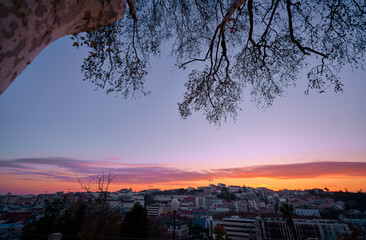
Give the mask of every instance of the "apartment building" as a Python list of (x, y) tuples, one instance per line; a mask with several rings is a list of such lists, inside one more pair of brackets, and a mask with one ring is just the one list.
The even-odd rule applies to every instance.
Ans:
[[(237, 216), (233, 216), (229, 218), (224, 218), (221, 220), (214, 220), (212, 221), (211, 232), (217, 226), (219, 225), (223, 227), (226, 231), (228, 237), (234, 240), (241, 240), (254, 239), (252, 238), (259, 239), (263, 239), (260, 223), (259, 219), (255, 219), (241, 218)], [(215, 239), (215, 235), (213, 234), (213, 235)]]

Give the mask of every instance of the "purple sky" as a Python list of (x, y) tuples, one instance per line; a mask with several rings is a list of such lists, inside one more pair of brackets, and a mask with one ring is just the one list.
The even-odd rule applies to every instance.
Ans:
[(147, 78), (146, 90), (151, 90), (151, 95), (133, 100), (106, 94), (101, 90), (95, 91), (91, 83), (82, 81), (80, 66), (87, 50), (74, 48), (68, 36), (55, 42), (45, 49), (0, 97), (0, 161), (6, 161), (22, 158), (66, 158), (99, 161), (116, 158), (127, 164), (138, 164), (161, 165), (186, 171), (198, 171), (208, 169), (237, 168), (258, 165), (288, 164), (309, 162), (338, 161), (366, 162), (366, 78), (364, 69), (352, 72), (348, 69), (343, 70), (340, 76), (344, 84), (344, 93), (334, 94), (331, 89), (325, 94), (310, 93), (307, 97), (303, 93), (306, 89), (305, 73), (298, 82), (296, 88), (289, 89), (286, 97), (276, 100), (273, 107), (265, 110), (255, 107), (250, 96), (246, 96), (236, 123), (230, 120), (220, 127), (209, 125), (200, 112), (195, 114), (187, 120), (182, 120), (178, 113), (177, 102), (181, 101), (188, 72), (174, 70), (174, 59), (167, 57), (168, 52), (164, 51), (160, 59), (152, 59), (151, 70)]

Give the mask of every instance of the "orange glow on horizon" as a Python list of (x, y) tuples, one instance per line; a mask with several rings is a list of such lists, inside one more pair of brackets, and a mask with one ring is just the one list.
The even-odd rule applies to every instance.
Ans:
[[(211, 184), (223, 183), (227, 185), (245, 186), (250, 187), (265, 187), (277, 191), (282, 189), (295, 190), (301, 190), (317, 188), (322, 189), (326, 187), (331, 191), (347, 190), (351, 192), (356, 192), (362, 189), (366, 189), (366, 178), (322, 178), (300, 179), (286, 179), (264, 178), (252, 178), (242, 179), (225, 178), (221, 179), (215, 179)], [(0, 188), (0, 193), (3, 194), (10, 192), (14, 194), (39, 194), (47, 192), (50, 193), (62, 191), (65, 192), (81, 192), (85, 191), (76, 180), (63, 182), (64, 181), (33, 179), (26, 180), (18, 179), (14, 179), (13, 176), (3, 175), (0, 180), (4, 183), (4, 179), (6, 179), (7, 185)], [(196, 188), (199, 186), (208, 186), (208, 180), (201, 180), (199, 181), (156, 183), (151, 184), (153, 189), (167, 190), (172, 189), (193, 187)], [(111, 192), (117, 191), (124, 188), (132, 188), (133, 191), (149, 190), (149, 185), (145, 184), (129, 184), (117, 182), (112, 182), (110, 188)], [(91, 190), (96, 192), (96, 186), (91, 185)]]
[[(5, 194), (9, 192), (20, 194), (52, 192), (60, 191), (67, 192), (79, 192), (83, 190), (77, 179), (86, 184), (97, 179), (94, 177), (104, 171), (109, 171), (113, 179), (110, 191), (116, 191), (123, 188), (131, 188), (135, 191), (147, 189), (152, 186), (161, 190), (202, 186), (207, 186), (209, 178), (214, 180), (213, 184), (223, 183), (231, 185), (258, 187), (266, 187), (273, 190), (286, 189), (298, 189), (327, 188), (333, 191), (346, 190), (355, 192), (361, 189), (366, 189), (366, 162), (327, 161), (280, 164), (273, 164), (226, 168), (219, 169), (193, 170), (180, 169), (173, 166), (169, 167), (157, 164), (129, 164), (124, 163), (118, 168), (97, 168), (103, 161), (86, 162), (75, 159), (55, 158), (39, 158), (37, 159), (20, 159), (1, 161), (0, 170), (0, 193)], [(91, 192), (97, 189), (91, 185)]]

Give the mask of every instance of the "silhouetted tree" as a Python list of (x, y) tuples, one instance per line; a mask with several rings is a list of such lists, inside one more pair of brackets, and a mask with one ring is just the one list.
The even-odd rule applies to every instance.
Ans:
[(136, 202), (133, 207), (131, 211), (127, 213), (121, 225), (120, 234), (121, 237), (126, 238), (147, 238), (148, 234), (148, 226), (147, 211), (142, 207), (140, 203)]
[(344, 65), (349, 64), (357, 68), (361, 64), (365, 50), (365, 17), (366, 5), (364, 1), (356, 0), (335, 1), (331, 0), (320, 1), (308, 0), (303, 1), (281, 0), (256, 1), (250, 0), (220, 0), (214, 1), (198, 0), (175, 0), (157, 1), (135, 1), (135, 8), (132, 14), (116, 22), (84, 36), (75, 36), (79, 43), (88, 45), (91, 50), (82, 68), (86, 80), (93, 82), (97, 87), (106, 89), (107, 93), (119, 92), (125, 97), (148, 93), (144, 89), (144, 80), (149, 68), (148, 64), (150, 55), (159, 55), (161, 43), (173, 38), (172, 54), (177, 57), (177, 66), (184, 69), (194, 63), (198, 63), (200, 70), (193, 70), (189, 75), (189, 80), (185, 85), (187, 89), (182, 102), (178, 104), (181, 117), (186, 118), (194, 111), (202, 110), (208, 122), (219, 123), (229, 117), (235, 118), (243, 97), (243, 88), (247, 86), (256, 104), (269, 107), (278, 96), (283, 96), (287, 87), (294, 85), (300, 74), (300, 70), (306, 67), (308, 71), (307, 76), (309, 82), (306, 92), (313, 89), (321, 93), (331, 87), (336, 92), (342, 91), (342, 84), (336, 75)]
[(177, 196), (178, 195), (183, 195), (188, 193), (188, 191), (186, 189), (182, 188), (178, 189), (176, 191)]
[(109, 204), (108, 200), (109, 192), (109, 188), (113, 178), (110, 174), (107, 175), (103, 174), (99, 176), (96, 176), (94, 184), (90, 180), (88, 184), (82, 183), (80, 179), (78, 179), (79, 183), (83, 189), (87, 192), (89, 196), (88, 207), (84, 227), (82, 233), (80, 234), (83, 238), (94, 239), (103, 239), (109, 237), (119, 237), (119, 225), (121, 217), (115, 212), (119, 209), (119, 205), (113, 208)]
[(144, 197), (145, 207), (150, 204), (156, 203), (155, 202), (154, 198), (153, 196), (149, 194), (145, 194)]
[(189, 234), (191, 239), (204, 239), (205, 234), (207, 237), (208, 235), (208, 229), (204, 229), (200, 226), (198, 225), (194, 225), (196, 226), (190, 226), (189, 230)]
[(148, 238), (151, 239), (167, 239), (168, 237), (168, 235), (165, 226), (158, 218), (154, 217), (149, 217), (151, 218), (148, 218), (149, 223), (148, 228)]
[[(161, 45), (168, 41), (172, 43), (172, 54), (177, 58), (177, 66), (184, 69), (194, 63), (198, 63), (196, 70), (192, 70), (186, 83), (186, 91), (182, 102), (178, 104), (180, 114), (184, 119), (191, 115), (193, 111), (202, 111), (207, 120), (217, 124), (229, 117), (236, 118), (244, 93), (243, 89), (247, 88), (256, 104), (266, 107), (271, 105), (276, 98), (284, 95), (287, 88), (294, 85), (302, 69), (307, 69), (308, 86), (306, 92), (313, 89), (321, 93), (331, 88), (336, 92), (342, 91), (343, 85), (337, 75), (345, 64), (356, 68), (361, 66), (364, 59), (366, 30), (365, 26), (366, 4), (364, 0), (305, 0), (301, 1), (287, 0), (268, 0), (264, 1), (246, 0), (153, 0), (149, 1), (129, 0), (129, 15), (108, 25), (105, 25), (124, 15), (126, 5), (124, 1), (90, 1), (97, 4), (79, 4), (75, 0), (75, 11), (65, 11), (65, 6), (52, 5), (45, 0), (40, 9), (32, 9), (36, 4), (19, 4), (11, 3), (12, 7), (1, 5), (5, 12), (14, 12), (17, 21), (12, 25), (13, 18), (5, 17), (6, 21), (1, 21), (4, 35), (0, 60), (0, 68), (6, 69), (0, 79), (0, 92), (2, 92), (33, 58), (48, 44), (60, 36), (67, 34), (74, 34), (75, 46), (88, 45), (90, 54), (85, 59), (82, 68), (85, 79), (94, 83), (96, 87), (105, 89), (107, 93), (118, 92), (124, 97), (148, 94), (144, 87), (145, 77), (149, 69), (149, 58), (153, 55), (159, 55)], [(45, 23), (48, 18), (57, 20), (38, 31), (26, 26), (41, 20)], [(31, 36), (28, 41), (22, 30)], [(71, 8), (72, 4), (68, 3), (66, 7)], [(77, 34), (86, 30), (86, 34)], [(113, 8), (112, 4), (121, 5)], [(110, 9), (105, 12), (99, 9)], [(18, 32), (23, 34), (18, 38)]]
[(60, 199), (51, 202), (47, 200), (45, 202), (45, 211), (43, 216), (39, 219), (26, 225), (22, 231), (22, 235), (21, 239), (26, 240), (44, 239), (48, 239), (48, 235), (51, 233), (58, 232), (62, 233), (64, 235), (69, 236), (69, 239), (79, 239), (78, 235), (82, 230), (82, 225), (83, 227), (86, 205), (81, 202), (79, 202), (70, 206), (67, 202), (67, 195), (65, 195)]
[(280, 212), (282, 217), (286, 222), (289, 227), (290, 228), (295, 240), (299, 239), (298, 238), (296, 232), (295, 225), (293, 221), (293, 219), (294, 215), (295, 215), (293, 206), (290, 204), (285, 203), (280, 206)]
[(366, 194), (361, 192), (354, 193), (346, 192), (338, 191), (340, 192), (335, 192), (330, 196), (336, 201), (340, 201), (344, 202), (345, 206), (345, 207), (347, 210), (352, 209), (357, 209), (361, 211), (366, 211)]
[(232, 201), (236, 200), (237, 199), (236, 195), (230, 192), (222, 192), (224, 193), (219, 193), (221, 194), (217, 195), (218, 198), (223, 199), (224, 199), (229, 202)]

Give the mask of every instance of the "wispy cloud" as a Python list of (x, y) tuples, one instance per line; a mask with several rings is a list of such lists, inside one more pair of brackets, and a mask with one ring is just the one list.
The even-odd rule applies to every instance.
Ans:
[(304, 178), (327, 177), (340, 177), (344, 176), (351, 177), (366, 177), (366, 162), (344, 162), (324, 161), (319, 162), (294, 163), (290, 164), (266, 165), (260, 165), (248, 167), (239, 168), (221, 169), (213, 170), (219, 175), (228, 175), (234, 178), (249, 178), (264, 177), (282, 179), (297, 179)]
[(341, 162), (331, 161), (270, 165), (260, 165), (236, 168), (218, 169), (212, 169), (205, 171), (190, 171), (178, 169), (161, 164), (138, 164), (122, 163), (116, 160), (89, 161), (67, 158), (54, 158), (27, 158), (7, 160), (0, 160), (0, 173), (4, 173), (24, 178), (25, 175), (30, 176), (38, 176), (45, 179), (51, 179), (61, 181), (75, 181), (75, 177), (87, 178), (105, 173), (110, 173), (115, 177), (113, 181), (123, 183), (165, 183), (183, 181), (187, 182), (211, 179), (240, 178), (263, 178), (286, 179), (301, 179), (323, 177), (366, 177), (366, 162)]

